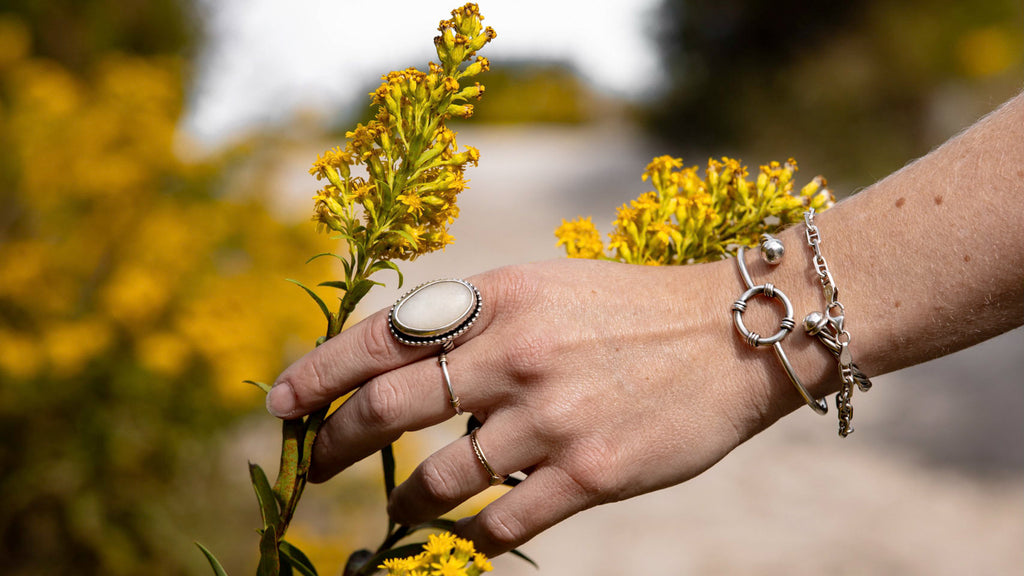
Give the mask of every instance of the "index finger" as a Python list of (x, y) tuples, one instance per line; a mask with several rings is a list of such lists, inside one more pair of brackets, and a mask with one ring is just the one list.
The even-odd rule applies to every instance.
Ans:
[[(388, 319), (389, 309), (379, 311), (329, 340), (294, 363), (279, 376), (266, 400), (268, 411), (275, 416), (286, 419), (300, 417), (326, 405), (335, 399), (353, 390), (374, 377), (438, 353), (441, 345), (414, 346), (400, 343), (391, 332)], [(479, 330), (488, 307), (484, 305), (479, 316), (474, 313), (475, 322), (470, 330)]]

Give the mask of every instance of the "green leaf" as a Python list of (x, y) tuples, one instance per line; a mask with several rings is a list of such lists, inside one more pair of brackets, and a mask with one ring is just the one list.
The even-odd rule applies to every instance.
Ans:
[(389, 526), (388, 535), (378, 548), (375, 553), (379, 553), (383, 551), (391, 548), (398, 542), (403, 539), (411, 533), (411, 529), (407, 526), (403, 525), (398, 525), (396, 530), (396, 524), (389, 517)]
[(254, 385), (262, 390), (266, 393), (269, 394), (272, 387), (264, 383), (250, 380), (243, 380), (243, 383)]
[(390, 498), (390, 495), (396, 484), (396, 462), (394, 457), (393, 444), (387, 444), (381, 451), (385, 489), (386, 495), (386, 499)]
[(429, 529), (446, 531), (454, 533), (454, 530), (456, 522), (453, 520), (442, 518), (436, 519), (412, 526), (409, 531), (410, 533)]
[[(366, 247), (363, 242), (355, 243), (355, 263), (354, 265), (356, 270), (362, 270), (367, 260), (366, 255)], [(346, 276), (350, 278), (350, 276)]]
[(307, 292), (314, 300), (318, 305), (329, 323), (332, 321), (332, 315), (326, 304), (324, 302), (316, 293), (296, 279), (285, 279), (288, 281), (298, 286)]
[(472, 431), (482, 426), (482, 423), (475, 416), (471, 414), (466, 423), (466, 431), (464, 434), (464, 436), (472, 433)]
[(509, 553), (531, 564), (534, 568), (539, 569), (539, 565), (534, 561), (523, 553), (516, 549), (512, 549)]
[(342, 305), (345, 309), (350, 311), (354, 310), (358, 303), (376, 283), (370, 280), (363, 279), (356, 282), (344, 296), (342, 300)]
[(331, 252), (322, 252), (324, 253), (319, 253), (309, 258), (305, 263), (308, 264), (322, 257), (328, 256), (333, 257), (345, 262), (345, 259), (341, 256), (335, 253)]
[(401, 288), (404, 282), (404, 278), (397, 264), (389, 260), (382, 260), (374, 263), (369, 270), (368, 274), (385, 269), (393, 270), (398, 276), (398, 288)]
[(260, 560), (257, 569), (257, 576), (280, 576), (280, 566), (277, 541), (275, 529), (271, 526), (264, 529), (262, 533), (259, 547), (260, 553)]
[(269, 531), (274, 531), (279, 523), (280, 519), (280, 514), (276, 498), (265, 473), (258, 464), (249, 463), (249, 469), (252, 483), (256, 493), (259, 503), (263, 524)]
[(318, 576), (318, 573), (310, 560), (303, 552), (293, 545), (283, 540), (279, 542), (279, 552), (282, 559), (303, 576)]
[(346, 278), (351, 277), (352, 271), (352, 267), (350, 261), (347, 259), (342, 259), (343, 266)]
[(337, 288), (342, 290), (347, 291), (347, 286), (346, 282), (342, 281), (326, 281), (318, 284), (318, 286), (326, 287), (330, 287)]
[(215, 576), (227, 576), (227, 573), (212, 553), (199, 542), (195, 542), (196, 545), (205, 556), (214, 572)]

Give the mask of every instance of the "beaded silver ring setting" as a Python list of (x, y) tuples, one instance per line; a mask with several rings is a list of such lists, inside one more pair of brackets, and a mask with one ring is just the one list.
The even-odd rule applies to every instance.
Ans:
[(463, 413), (459, 398), (454, 391), (449, 374), (447, 354), (454, 350), (454, 339), (468, 330), (479, 316), (483, 303), (480, 293), (474, 285), (462, 279), (438, 279), (421, 284), (402, 296), (390, 309), (388, 317), (390, 332), (397, 341), (405, 345), (414, 346), (441, 345), (438, 361), (452, 407), (458, 416)]

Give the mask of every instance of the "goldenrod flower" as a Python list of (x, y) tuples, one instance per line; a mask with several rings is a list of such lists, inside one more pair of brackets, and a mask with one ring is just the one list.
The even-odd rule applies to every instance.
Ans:
[(415, 576), (419, 574), (434, 576), (478, 576), (493, 569), (487, 557), (475, 551), (472, 541), (459, 538), (448, 532), (430, 535), (420, 554), (405, 558), (386, 560), (378, 567), (387, 571), (388, 576)]
[(681, 159), (660, 155), (649, 163), (642, 177), (655, 188), (618, 208), (606, 253), (596, 229), (588, 218), (563, 223), (555, 232), (559, 246), (564, 246), (569, 257), (602, 259), (649, 265), (683, 264), (713, 260), (735, 253), (736, 247), (755, 245), (762, 234), (801, 220), (803, 212), (809, 208), (821, 211), (830, 207), (835, 199), (820, 175), (803, 187), (797, 195), (793, 193), (793, 177), (798, 168), (795, 160), (791, 159), (784, 163), (773, 162), (761, 167), (755, 182), (747, 181), (748, 171), (737, 159), (709, 159), (704, 178), (700, 178), (697, 167), (684, 167)]
[(428, 537), (428, 541), (424, 546), (424, 551), (429, 555), (439, 558), (447, 558), (451, 553), (452, 549), (455, 545), (457, 537), (449, 532), (444, 532), (440, 534), (432, 534)]
[[(496, 36), (492, 29), (483, 27), (477, 5), (468, 4), (453, 11), (450, 19), (441, 22), (435, 43), (440, 64), (430, 63), (427, 73), (413, 68), (386, 73), (380, 86), (370, 95), (377, 111), (373, 120), (346, 133), (347, 145), (330, 150), (317, 158), (309, 172), (319, 179), (328, 179), (335, 190), (326, 189), (315, 196), (314, 220), (324, 229), (334, 230), (348, 243), (353, 260), (358, 254), (366, 271), (378, 262), (397, 259), (408, 260), (444, 247), (454, 239), (446, 231), (457, 215), (456, 197), (465, 187), (464, 168), (479, 161), (479, 151), (470, 146), (459, 152), (454, 133), (444, 125), (450, 117), (469, 118), (474, 106), (466, 101), (480, 98), (485, 88), (477, 82), (463, 86), (463, 82), (488, 68), (486, 59), (476, 57), (476, 52)], [(351, 177), (351, 166), (363, 165), (368, 178)]]
[(555, 232), (559, 246), (565, 246), (569, 258), (586, 258), (590, 259), (597, 258), (603, 253), (603, 246), (599, 232), (592, 222), (590, 216), (569, 222), (563, 219), (562, 224)]

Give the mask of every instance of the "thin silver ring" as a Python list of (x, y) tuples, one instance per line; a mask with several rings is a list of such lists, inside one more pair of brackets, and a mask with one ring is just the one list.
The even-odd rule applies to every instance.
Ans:
[(498, 474), (488, 462), (478, 441), (477, 436), (477, 432), (480, 428), (474, 428), (470, 434), (470, 438), (473, 450), (478, 460), (483, 466), (490, 477), (489, 482), (490, 486), (496, 486), (501, 484), (505, 481), (506, 477)]
[(442, 351), (438, 357), (438, 363), (441, 368), (443, 379), (449, 395), (450, 404), (455, 411), (457, 415), (462, 415), (463, 411), (460, 405), (460, 399), (456, 394), (451, 383), (450, 376), (448, 369), (448, 362), (446, 352)]

